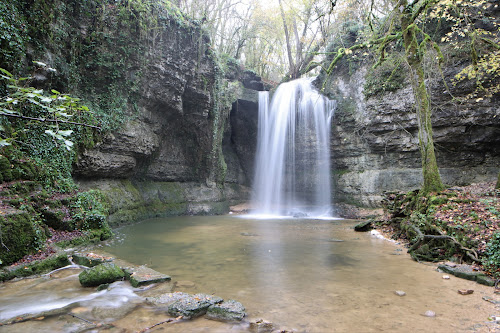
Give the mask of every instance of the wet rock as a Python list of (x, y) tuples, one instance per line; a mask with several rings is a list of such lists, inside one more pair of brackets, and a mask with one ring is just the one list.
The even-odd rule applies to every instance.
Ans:
[(168, 313), (173, 316), (182, 316), (187, 319), (189, 319), (201, 316), (205, 314), (211, 305), (219, 303), (224, 300), (220, 297), (202, 294), (198, 294), (196, 295), (182, 298), (176, 301), (168, 306)]
[(478, 276), (480, 281), (486, 283), (486, 280), (482, 278), (485, 276), (484, 273), (475, 270), (469, 265), (459, 265), (451, 263), (443, 264), (438, 266), (438, 270), (447, 273), (451, 274), (457, 277), (473, 281), (478, 281)]
[(210, 319), (225, 321), (241, 321), (246, 315), (244, 306), (241, 303), (234, 300), (229, 300), (220, 304), (215, 304), (209, 307), (207, 311), (206, 317)]
[(180, 288), (193, 288), (195, 287), (195, 283), (191, 281), (186, 280), (184, 281), (176, 281), (175, 283), (175, 287)]
[(212, 305), (221, 303), (224, 301), (223, 298), (222, 298), (218, 296), (205, 294), (199, 293), (200, 294), (195, 294), (193, 297), (196, 299), (203, 300), (201, 301), (209, 302), (211, 306)]
[(166, 281), (170, 281), (171, 277), (165, 274), (160, 273), (150, 268), (143, 266), (139, 266), (135, 267), (129, 267), (125, 270), (129, 278), (130, 282), (133, 287), (139, 287), (155, 283), (165, 282)]
[(79, 275), (79, 280), (81, 285), (85, 287), (95, 287), (104, 284), (113, 282), (125, 278), (125, 273), (119, 267), (112, 263), (103, 263), (86, 270), (82, 271)]
[(469, 295), (473, 293), (474, 291), (475, 290), (467, 289), (461, 289), (457, 291), (459, 292), (458, 293), (462, 295)]
[(497, 300), (492, 297), (488, 296), (483, 296), (482, 299), (486, 301), (496, 305), (500, 305), (500, 300)]
[(87, 253), (79, 254), (81, 253), (76, 253), (72, 255), (72, 259), (74, 263), (80, 265), (88, 267), (92, 267), (96, 266), (105, 262), (110, 262), (114, 259), (113, 258), (96, 254), (91, 252)]
[(273, 332), (277, 328), (273, 323), (263, 319), (258, 319), (258, 320), (250, 322), (249, 327), (250, 332), (255, 333), (269, 333)]
[(372, 221), (368, 220), (370, 221), (364, 221), (354, 226), (354, 230), (360, 232), (365, 232), (370, 230), (373, 228), (372, 223)]
[(492, 287), (496, 285), (495, 284), (496, 281), (492, 278), (482, 274), (480, 274), (476, 276), (476, 282), (480, 284)]
[(262, 79), (253, 72), (248, 70), (243, 72), (240, 79), (244, 86), (246, 88), (259, 91), (263, 91), (264, 89), (264, 83), (260, 80)]
[(181, 299), (192, 297), (189, 294), (181, 292), (175, 292), (173, 293), (167, 293), (157, 296), (146, 297), (146, 302), (156, 306), (167, 306)]
[(399, 296), (405, 296), (406, 294), (406, 292), (398, 290), (394, 292), (396, 293), (395, 294)]
[(435, 312), (431, 310), (427, 310), (424, 314), (424, 316), (429, 317), (435, 317), (436, 315), (436, 313)]

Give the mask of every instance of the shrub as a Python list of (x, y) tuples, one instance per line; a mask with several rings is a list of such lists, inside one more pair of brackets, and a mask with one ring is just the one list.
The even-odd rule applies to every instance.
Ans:
[(486, 255), (483, 259), (484, 268), (496, 278), (500, 278), (500, 232), (496, 232), (492, 237), (487, 244), (486, 249)]

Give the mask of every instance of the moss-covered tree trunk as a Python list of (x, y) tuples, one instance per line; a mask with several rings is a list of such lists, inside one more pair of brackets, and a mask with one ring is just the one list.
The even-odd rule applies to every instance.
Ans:
[(419, 146), (421, 154), (424, 184), (422, 190), (423, 194), (440, 191), (443, 187), (437, 165), (434, 147), (432, 130), (430, 101), (429, 96), (425, 82), (424, 69), (422, 64), (423, 56), (422, 52), (419, 48), (412, 9), (407, 0), (402, 0), (400, 8), (403, 8), (400, 13), (402, 32), (403, 30), (403, 42), (406, 53), (406, 57), (410, 70), (410, 79), (414, 95), (418, 123), (419, 137)]

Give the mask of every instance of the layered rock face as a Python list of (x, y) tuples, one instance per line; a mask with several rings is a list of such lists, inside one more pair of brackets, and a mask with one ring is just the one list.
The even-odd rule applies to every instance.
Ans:
[[(370, 207), (380, 206), (381, 195), (385, 191), (406, 191), (421, 187), (422, 177), (420, 153), (418, 145), (418, 127), (414, 107), (414, 98), (410, 85), (404, 85), (401, 89), (366, 98), (363, 91), (366, 80), (367, 67), (359, 68), (353, 75), (334, 75), (326, 89), (340, 102), (333, 123), (331, 151), (336, 183), (334, 190), (335, 201)], [(433, 110), (432, 122), (438, 165), (443, 182), (449, 186), (496, 180), (500, 163), (500, 110), (498, 97), (479, 101), (471, 100), (461, 103), (453, 102), (451, 96), (462, 97), (470, 93), (470, 86), (453, 86), (450, 82), (460, 68), (446, 68), (445, 76), (452, 90), (448, 93), (439, 78), (429, 81)]]
[[(197, 26), (180, 27), (166, 24), (154, 41), (147, 41), (154, 44), (146, 56), (145, 64), (137, 81), (138, 91), (136, 103), (137, 111), (127, 110), (129, 119), (120, 129), (105, 136), (102, 142), (83, 152), (74, 166), (74, 175), (83, 189), (98, 188), (108, 195), (112, 205), (110, 221), (114, 225), (145, 217), (190, 214), (218, 214), (228, 212), (230, 203), (248, 198), (248, 178), (245, 173), (252, 163), (253, 154), (244, 152), (235, 143), (238, 139), (229, 119), (229, 114), (239, 113), (242, 109), (257, 110), (256, 89), (264, 89), (260, 78), (249, 72), (237, 71), (225, 78), (211, 50), (209, 40)], [(128, 76), (135, 75), (132, 67)], [(243, 168), (239, 161), (244, 161)]]
[(208, 41), (193, 41), (188, 31), (181, 29), (169, 29), (165, 28), (148, 58), (147, 63), (139, 81), (139, 95), (137, 103), (138, 111), (133, 119), (127, 122), (124, 127), (104, 138), (103, 142), (82, 154), (75, 166), (74, 173), (77, 177), (108, 178), (144, 178), (162, 181), (201, 181), (207, 178), (212, 168), (208, 157), (212, 148), (212, 132), (219, 129), (214, 129), (215, 113), (221, 110), (215, 110), (214, 92), (215, 78), (215, 65), (213, 59), (207, 55)]

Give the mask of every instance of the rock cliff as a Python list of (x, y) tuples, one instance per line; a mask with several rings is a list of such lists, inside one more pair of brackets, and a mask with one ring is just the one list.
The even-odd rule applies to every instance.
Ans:
[[(99, 121), (101, 132), (75, 138), (78, 155), (73, 164), (72, 175), (82, 189), (101, 189), (110, 201), (110, 223), (117, 224), (151, 216), (190, 214), (215, 214), (227, 212), (232, 201), (238, 201), (247, 198), (249, 181), (245, 171), (253, 164), (251, 154), (244, 154), (234, 143), (236, 139), (229, 115), (241, 109), (240, 104), (249, 109), (256, 109), (256, 90), (263, 90), (263, 84), (253, 72), (243, 71), (230, 61), (220, 61), (212, 49), (210, 41), (199, 22), (188, 19), (169, 2), (111, 2), (98, 0), (90, 2), (69, 2), (58, 0), (34, 2), (16, 0), (11, 3), (0, 5), (1, 32), (9, 33), (15, 43), (2, 44), (0, 55), (0, 66), (20, 76), (34, 74), (31, 84), (48, 92), (54, 89), (80, 97)], [(33, 61), (43, 62), (50, 70), (38, 70), (33, 65)]]
[[(420, 187), (422, 183), (421, 163), (418, 142), (417, 122), (413, 106), (414, 100), (411, 88), (405, 81), (395, 91), (383, 92), (367, 97), (365, 90), (369, 67), (363, 65), (351, 75), (341, 68), (331, 77), (325, 89), (331, 96), (339, 101), (332, 128), (332, 159), (335, 183), (334, 193), (336, 202), (344, 202), (367, 207), (379, 207), (383, 191), (406, 191)], [(434, 77), (429, 80), (433, 111), (432, 121), (438, 165), (443, 182), (449, 186), (463, 185), (476, 182), (493, 181), (497, 176), (500, 163), (500, 117), (499, 96), (495, 96), (478, 101), (470, 100), (459, 102), (452, 98), (463, 97), (469, 93), (470, 89), (463, 85), (454, 86), (450, 80), (464, 67), (456, 66), (448, 66), (443, 73), (451, 91), (447, 91), (440, 77)]]

